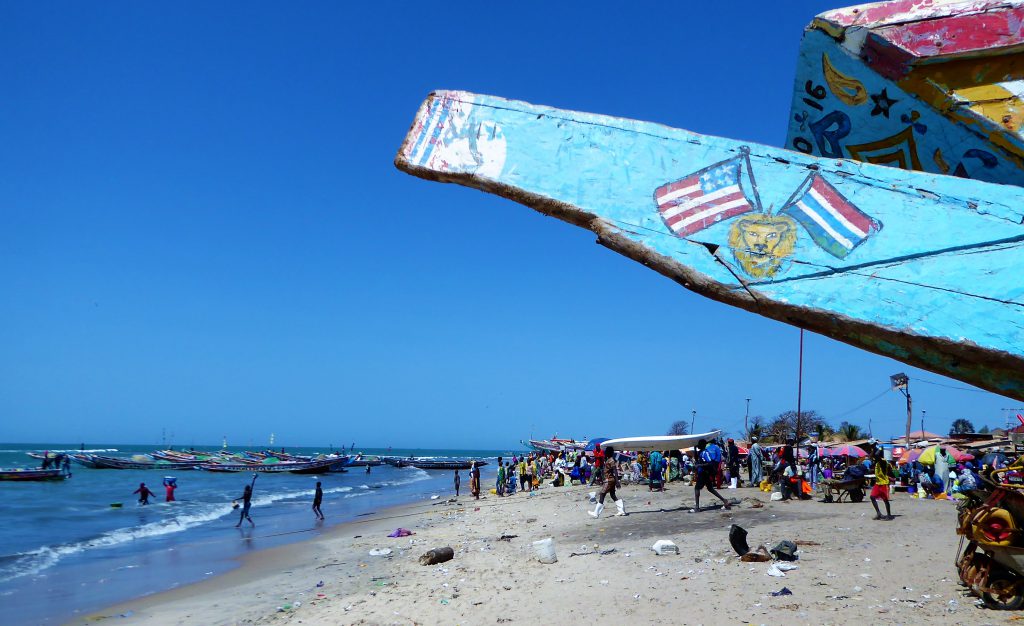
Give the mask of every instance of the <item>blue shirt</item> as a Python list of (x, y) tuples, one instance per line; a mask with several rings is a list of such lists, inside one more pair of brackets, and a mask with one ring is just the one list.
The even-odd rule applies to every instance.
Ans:
[(722, 452), (720, 447), (714, 443), (710, 443), (701, 454), (701, 460), (704, 462), (721, 462), (722, 458)]

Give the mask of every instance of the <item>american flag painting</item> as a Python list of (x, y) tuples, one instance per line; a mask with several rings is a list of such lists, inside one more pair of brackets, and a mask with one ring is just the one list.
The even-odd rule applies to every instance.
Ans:
[(843, 259), (870, 236), (881, 229), (881, 223), (864, 213), (817, 173), (813, 173), (805, 181), (794, 197), (780, 212), (789, 216), (798, 221), (807, 231), (816, 244), (836, 258)]
[(737, 157), (710, 166), (674, 182), (663, 185), (655, 190), (654, 199), (660, 214), (668, 227), (679, 237), (684, 237), (709, 227), (723, 220), (754, 210), (754, 206), (746, 198), (740, 184), (742, 157)]

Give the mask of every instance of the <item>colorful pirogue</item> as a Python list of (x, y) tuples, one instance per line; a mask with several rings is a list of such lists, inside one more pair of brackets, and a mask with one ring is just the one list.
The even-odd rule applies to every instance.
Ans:
[(789, 143), (797, 152), (703, 135), (650, 123), (564, 110), (458, 91), (435, 91), (424, 101), (396, 158), (396, 167), (422, 178), (465, 185), (502, 196), (596, 233), (598, 242), (710, 298), (1012, 397), (1024, 399), (1024, 196), (1017, 184), (1024, 182), (1020, 97), (1024, 93), (1020, 2), (905, 2), (865, 5), (823, 14), (807, 29), (802, 50)]

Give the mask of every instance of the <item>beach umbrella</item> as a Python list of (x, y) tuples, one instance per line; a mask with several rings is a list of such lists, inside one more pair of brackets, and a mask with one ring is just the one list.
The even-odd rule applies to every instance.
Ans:
[(858, 458), (863, 458), (867, 457), (867, 452), (861, 448), (855, 445), (844, 444), (830, 449), (830, 456), (846, 456)]
[(903, 453), (898, 460), (898, 464), (903, 465), (919, 460), (919, 458), (923, 452), (922, 450), (918, 449), (905, 449)]
[(919, 455), (918, 462), (924, 465), (934, 465), (936, 455), (939, 449), (939, 446), (935, 445), (926, 449)]
[(980, 464), (994, 467), (997, 462), (1004, 464), (1009, 464), (1009, 458), (1006, 454), (999, 452), (991, 452), (993, 453), (988, 453), (981, 457)]
[(917, 461), (925, 465), (934, 465), (936, 456), (940, 447), (945, 448), (946, 452), (957, 462), (961, 462), (974, 459), (974, 456), (957, 449), (955, 447), (947, 445), (943, 446), (935, 445), (923, 451)]

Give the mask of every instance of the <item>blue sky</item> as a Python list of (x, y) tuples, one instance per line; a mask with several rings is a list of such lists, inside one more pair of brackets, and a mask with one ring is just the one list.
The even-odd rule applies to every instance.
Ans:
[[(310, 3), (7, 4), (0, 27), (0, 203), (0, 441), (158, 442), (165, 427), (178, 443), (264, 442), (272, 431), (280, 444), (490, 448), (511, 446), (530, 435), (615, 436), (658, 434), (696, 409), (696, 430), (740, 430), (748, 396), (752, 414), (771, 416), (796, 406), (798, 330), (697, 296), (594, 243), (594, 236), (505, 200), (456, 186), (428, 183), (397, 172), (391, 162), (421, 100), (434, 88), (462, 89), (566, 108), (654, 121), (703, 133), (782, 145), (800, 35), (814, 14), (845, 2), (725, 3), (521, 3), (516, 6)], [(996, 427), (1018, 403), (809, 333), (806, 338), (803, 406), (888, 436), (903, 432), (906, 404), (896, 392), (885, 393), (889, 374), (905, 370), (914, 378), (915, 430), (925, 408), (927, 429), (943, 432), (959, 416)]]

